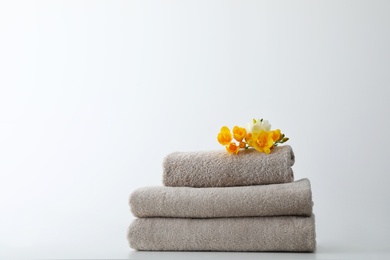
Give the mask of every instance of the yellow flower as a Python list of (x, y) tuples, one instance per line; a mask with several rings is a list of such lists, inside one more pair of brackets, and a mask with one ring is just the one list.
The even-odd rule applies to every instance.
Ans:
[(219, 143), (225, 147), (228, 153), (233, 154), (237, 154), (240, 149), (247, 149), (250, 147), (252, 147), (258, 151), (264, 153), (269, 154), (274, 147), (280, 144), (284, 143), (290, 139), (283, 134), (282, 134), (280, 129), (272, 130), (270, 123), (266, 120), (261, 119), (257, 120), (253, 119), (253, 122), (249, 124), (247, 128), (236, 126), (233, 127), (232, 131), (226, 126), (222, 127), (217, 137)]
[(245, 137), (245, 141), (248, 142), (250, 142), (248, 141), (252, 139), (252, 134), (251, 133), (247, 133)]
[(232, 135), (229, 128), (227, 126), (223, 126), (220, 131), (217, 138), (219, 143), (222, 145), (229, 145), (232, 140)]
[(275, 129), (277, 130), (272, 131), (273, 135), (273, 141), (275, 142), (280, 139), (281, 133), (280, 129)]
[(226, 146), (226, 149), (229, 154), (233, 154), (233, 153), (237, 154), (239, 150), (239, 147), (235, 144), (237, 143), (233, 143), (234, 142), (230, 143), (230, 144)]
[(273, 131), (269, 131), (265, 132), (266, 131), (261, 131), (258, 133), (253, 133), (251, 138), (248, 140), (248, 144), (253, 147), (258, 151), (260, 152), (264, 152), (268, 154), (270, 153), (270, 149), (272, 148), (274, 144), (273, 135)]
[(234, 126), (233, 131), (233, 133), (234, 139), (238, 141), (239, 142), (241, 142), (244, 138), (246, 135), (246, 130), (245, 128), (237, 127), (239, 126)]

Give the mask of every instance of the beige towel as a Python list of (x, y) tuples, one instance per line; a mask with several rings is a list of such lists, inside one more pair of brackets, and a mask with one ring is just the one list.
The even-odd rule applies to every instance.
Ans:
[(213, 187), (244, 186), (252, 185), (269, 184), (292, 182), (294, 178), (291, 167), (294, 163), (295, 158), (292, 148), (287, 145), (275, 147), (270, 154), (260, 153), (253, 149), (249, 149), (241, 151), (236, 155), (230, 155), (223, 149), (216, 151), (192, 152), (177, 152), (169, 154), (164, 158), (163, 167), (163, 182), (165, 186)]
[(129, 202), (133, 215), (137, 217), (167, 217), (202, 218), (233, 217), (269, 216), (292, 215), (310, 216), (312, 213), (312, 197), (310, 183), (308, 179), (303, 179), (290, 183), (265, 185), (230, 187), (206, 188), (178, 187), (148, 187), (140, 188), (133, 192), (130, 197)]
[(177, 251), (292, 251), (311, 252), (315, 250), (316, 245), (314, 216), (310, 217), (300, 217), (286, 216), (284, 217), (262, 217), (240, 218), (222, 218), (200, 219), (164, 218), (151, 218), (137, 219), (133, 221), (129, 228), (128, 235), (129, 246), (136, 250)]

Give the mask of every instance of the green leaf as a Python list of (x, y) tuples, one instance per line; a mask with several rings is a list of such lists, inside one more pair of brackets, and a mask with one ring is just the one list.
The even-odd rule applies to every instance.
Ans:
[(286, 137), (282, 139), (282, 143), (286, 142), (290, 139), (287, 137)]

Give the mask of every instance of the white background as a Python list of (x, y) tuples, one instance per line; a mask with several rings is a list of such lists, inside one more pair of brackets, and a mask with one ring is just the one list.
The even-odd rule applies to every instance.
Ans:
[(254, 118), (267, 118), (274, 128), (280, 128), (289, 137), (296, 156), (294, 170), (296, 179), (308, 177), (311, 181), (316, 218), (318, 250), (316, 254), (248, 254), (186, 253), (186, 258), (243, 257), (289, 257), (311, 259), (345, 259), (368, 255), (386, 259), (390, 254), (389, 150), (390, 116), (389, 94), (390, 78), (390, 1), (210, 1), (4, 1), (0, 5), (0, 258), (166, 258), (183, 257), (183, 253), (145, 253), (131, 251), (126, 240), (127, 228), (133, 218), (127, 202), (129, 194), (138, 187), (162, 184), (162, 159), (169, 152), (222, 149), (215, 139), (221, 125), (242, 125)]

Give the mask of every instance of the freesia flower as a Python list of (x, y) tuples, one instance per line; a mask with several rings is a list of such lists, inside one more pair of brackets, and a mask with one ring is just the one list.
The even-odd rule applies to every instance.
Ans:
[(220, 131), (217, 138), (219, 143), (222, 145), (229, 145), (232, 140), (232, 135), (229, 128), (227, 126), (223, 126)]
[(270, 153), (270, 149), (273, 147), (274, 143), (273, 136), (273, 132), (271, 131), (266, 132), (264, 131), (259, 131), (261, 132), (252, 134), (252, 138), (248, 141), (248, 144), (253, 147), (258, 151), (260, 152), (264, 152), (268, 154)]
[(275, 142), (279, 140), (281, 136), (281, 133), (280, 129), (275, 129), (277, 130), (272, 131), (273, 137), (273, 141)]
[(239, 142), (241, 142), (244, 138), (246, 135), (246, 130), (247, 129), (243, 128), (237, 126), (234, 126), (233, 131), (233, 135), (234, 139), (238, 141)]
[(253, 123), (248, 123), (247, 128), (247, 132), (257, 133), (261, 131), (270, 131), (271, 127), (270, 122), (269, 124), (268, 120), (259, 119), (257, 120), (253, 119), (252, 122)]
[[(248, 124), (246, 130), (244, 127), (234, 126), (232, 133), (227, 126), (223, 126), (220, 131), (217, 138), (219, 143), (225, 146), (226, 149), (229, 154), (237, 154), (239, 151), (239, 149), (247, 149), (250, 147), (252, 147), (258, 151), (268, 154), (270, 153), (272, 148), (289, 140), (284, 134), (282, 134), (280, 129), (272, 130), (270, 123), (266, 120), (261, 119), (257, 120), (253, 119), (252, 123)], [(232, 141), (233, 137), (238, 143)]]
[(248, 142), (249, 142), (249, 141), (252, 137), (252, 133), (247, 133), (245, 137), (245, 141)]
[(237, 154), (239, 150), (239, 148), (236, 144), (236, 143), (233, 142), (231, 143), (230, 144), (226, 146), (226, 149), (229, 154)]

